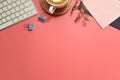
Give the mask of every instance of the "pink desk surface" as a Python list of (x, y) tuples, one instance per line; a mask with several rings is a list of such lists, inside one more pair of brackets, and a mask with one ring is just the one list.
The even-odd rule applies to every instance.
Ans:
[[(36, 5), (38, 11), (38, 15), (12, 26), (2, 31), (0, 31), (0, 80), (120, 80), (120, 31), (109, 26), (103, 30), (96, 23), (92, 18), (88, 18), (91, 20), (87, 23), (86, 27), (82, 26), (82, 22), (77, 23), (73, 23), (74, 17), (70, 17), (70, 12), (62, 16), (52, 18), (52, 16), (50, 21), (43, 24), (37, 21), (37, 18), (39, 14), (44, 11), (40, 8), (39, 1), (37, 0), (33, 0)], [(30, 32), (25, 29), (23, 25), (29, 23), (29, 22), (33, 22), (35, 27), (34, 26), (34, 30)]]

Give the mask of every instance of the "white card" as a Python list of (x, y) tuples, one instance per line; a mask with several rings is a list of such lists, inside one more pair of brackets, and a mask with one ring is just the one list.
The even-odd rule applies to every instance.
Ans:
[(120, 17), (120, 0), (83, 0), (84, 5), (85, 5), (95, 19), (102, 28), (105, 28), (107, 26), (119, 17)]

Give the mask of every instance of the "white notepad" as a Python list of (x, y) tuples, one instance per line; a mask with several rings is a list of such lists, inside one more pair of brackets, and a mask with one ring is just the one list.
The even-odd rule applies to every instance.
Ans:
[(85, 5), (95, 19), (102, 28), (105, 28), (107, 26), (119, 17), (120, 17), (120, 0), (83, 0), (84, 5)]

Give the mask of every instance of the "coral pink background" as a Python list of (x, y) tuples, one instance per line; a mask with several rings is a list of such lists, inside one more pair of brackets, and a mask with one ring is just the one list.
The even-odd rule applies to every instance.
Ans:
[[(82, 21), (78, 21), (80, 22), (75, 24), (74, 22), (73, 22), (76, 15), (70, 16), (70, 12), (62, 16), (57, 17), (53, 17), (55, 18), (49, 16), (50, 18), (49, 22), (47, 22), (43, 24), (38, 21), (37, 22), (37, 18), (43, 10), (41, 8), (39, 4), (39, 0), (33, 0), (36, 5), (37, 9), (39, 13), (35, 16), (10, 27), (2, 31), (0, 31), (0, 80), (120, 80), (120, 31), (116, 29), (109, 26), (103, 30), (100, 28), (93, 18), (89, 17), (90, 20), (85, 27), (82, 25)], [(31, 32), (24, 28), (24, 24), (30, 23), (28, 22), (33, 22), (34, 24), (34, 30), (32, 31)]]

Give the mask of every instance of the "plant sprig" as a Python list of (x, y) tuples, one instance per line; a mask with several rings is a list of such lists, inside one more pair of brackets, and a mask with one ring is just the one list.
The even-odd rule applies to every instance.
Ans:
[[(79, 11), (77, 18), (76, 16), (75, 22), (77, 22), (81, 19), (78, 19), (83, 17), (85, 21), (89, 21), (87, 14), (86, 15), (87, 8), (84, 6), (83, 1), (81, 1), (79, 7), (79, 9), (80, 13)], [(81, 17), (80, 18), (80, 16), (81, 16)]]

